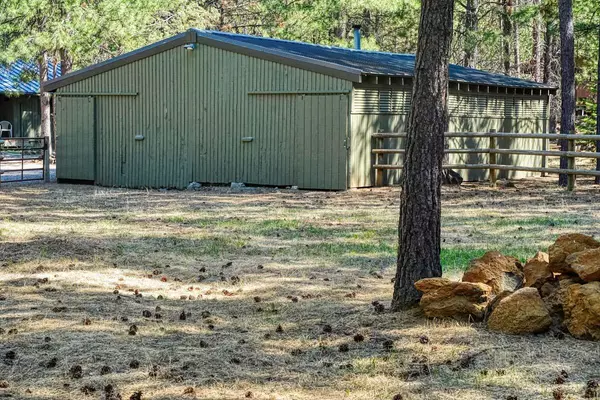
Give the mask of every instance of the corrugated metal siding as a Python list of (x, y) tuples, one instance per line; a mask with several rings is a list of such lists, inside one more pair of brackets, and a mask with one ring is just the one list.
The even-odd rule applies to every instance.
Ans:
[(57, 179), (63, 179), (94, 181), (94, 168), (94, 99), (90, 97), (59, 97), (56, 102), (56, 123), (57, 129), (56, 142), (57, 164)]
[[(350, 169), (350, 187), (363, 187), (372, 186), (374, 182), (374, 173), (372, 166), (375, 162), (375, 157), (371, 152), (374, 144), (370, 134), (378, 132), (405, 132), (407, 128), (408, 115), (410, 111), (410, 86), (379, 89), (356, 85), (352, 99)], [(493, 129), (505, 132), (546, 132), (548, 113), (546, 98), (533, 96), (493, 94), (467, 94), (460, 92), (451, 92), (449, 98), (449, 130), (460, 132), (484, 132)], [(538, 156), (510, 155), (498, 155), (497, 159), (500, 164), (517, 164), (525, 166), (540, 166), (542, 157)], [(404, 91), (404, 95), (395, 97), (405, 99), (401, 111), (390, 112), (386, 101), (379, 105), (380, 93), (384, 91)], [(542, 149), (542, 141), (533, 139), (506, 140), (498, 140), (498, 146), (502, 148)], [(452, 148), (488, 148), (488, 139), (468, 139), (452, 138), (447, 144)], [(474, 154), (451, 154), (448, 159), (448, 163), (480, 163), (487, 162), (487, 156)], [(488, 170), (459, 170), (465, 180), (475, 180), (486, 179)], [(516, 171), (499, 171), (499, 177), (516, 178), (532, 175), (531, 173)], [(387, 183), (398, 183), (401, 171), (385, 171), (384, 178)], [(384, 164), (397, 164), (401, 162), (401, 155), (384, 155)], [(402, 141), (386, 139), (385, 148), (402, 148)]]
[[(281, 91), (351, 91), (351, 82), (206, 46), (201, 45), (192, 51), (175, 48), (70, 85), (58, 91), (75, 93), (138, 92), (138, 96), (96, 96), (97, 183), (102, 185), (136, 187), (185, 187), (190, 181), (223, 183), (235, 181), (269, 185), (297, 185), (308, 188), (341, 189), (346, 187), (346, 154), (343, 141), (347, 134), (347, 100), (340, 100), (340, 95), (310, 96), (310, 106), (321, 113), (322, 126), (307, 125), (315, 119), (314, 115), (304, 115), (305, 120), (298, 121), (306, 106), (300, 95), (249, 95), (250, 92)], [(328, 154), (318, 145), (319, 134), (331, 141)], [(324, 110), (333, 110), (342, 109), (343, 119), (337, 115), (325, 115)], [(305, 154), (311, 154), (310, 173), (306, 173)], [(137, 134), (145, 135), (143, 141), (134, 141)], [(242, 142), (242, 137), (253, 137), (253, 142)], [(328, 171), (335, 175), (326, 177), (318, 171)], [(336, 160), (336, 170), (330, 164), (330, 159)], [(301, 154), (297, 149), (302, 145), (305, 150)]]

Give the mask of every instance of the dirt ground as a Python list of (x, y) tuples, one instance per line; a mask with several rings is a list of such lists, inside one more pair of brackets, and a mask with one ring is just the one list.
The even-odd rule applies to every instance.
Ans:
[[(490, 333), (479, 324), (427, 320), (417, 311), (388, 313), (394, 270), (399, 193), (396, 188), (366, 189), (338, 193), (249, 188), (234, 191), (228, 188), (203, 188), (198, 191), (147, 191), (50, 184), (16, 185), (0, 186), (0, 399), (120, 399), (214, 399), (553, 399), (560, 390), (564, 399), (582, 398), (587, 380), (600, 378), (600, 345), (567, 337), (563, 341), (549, 334), (522, 337)], [(470, 259), (494, 248), (523, 259), (546, 247), (561, 233), (574, 231), (600, 235), (600, 188), (583, 179), (573, 194), (555, 187), (555, 178), (515, 182), (516, 188), (490, 188), (485, 183), (443, 188), (443, 265), (447, 276), (458, 277)], [(382, 301), (387, 311), (378, 314), (371, 302)], [(569, 376), (562, 385), (554, 383), (563, 370)]]

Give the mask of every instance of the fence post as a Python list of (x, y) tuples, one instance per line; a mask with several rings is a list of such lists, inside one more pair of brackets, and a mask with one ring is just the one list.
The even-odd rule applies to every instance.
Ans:
[(43, 152), (43, 166), (44, 182), (48, 183), (49, 181), (50, 183), (50, 165), (49, 144), (49, 137), (45, 135), (44, 139)]
[[(575, 186), (576, 180), (576, 175), (571, 173), (566, 176), (568, 177), (567, 186), (567, 191), (573, 191)], [(570, 154), (567, 158), (567, 168), (571, 170), (575, 170), (575, 157)], [(570, 152), (575, 152), (575, 140), (569, 139), (567, 142), (567, 150)]]
[[(550, 147), (549, 146), (549, 139), (542, 139), (542, 149), (543, 151), (547, 151)], [(546, 168), (547, 166), (547, 157), (548, 156), (544, 155), (542, 157), (542, 168)], [(546, 176), (546, 172), (542, 171), (541, 173), (541, 177), (545, 177)]]
[[(489, 156), (489, 164), (494, 165), (497, 163), (496, 153), (492, 151), (496, 150), (496, 137), (492, 136), (489, 136), (489, 147), (490, 151)], [(489, 177), (491, 185), (495, 187), (497, 179), (497, 170), (493, 168), (489, 168)], [(493, 134), (496, 133), (496, 129), (491, 129), (489, 133)]]
[[(383, 170), (379, 168), (376, 168), (375, 175), (376, 173), (376, 181), (375, 185), (378, 187), (383, 186)], [(384, 139), (382, 138), (376, 138), (375, 142), (376, 144), (376, 148), (379, 149), (383, 149), (384, 145)], [(381, 153), (377, 153), (376, 156), (376, 160), (375, 162), (376, 166), (382, 164), (383, 162), (383, 154)]]

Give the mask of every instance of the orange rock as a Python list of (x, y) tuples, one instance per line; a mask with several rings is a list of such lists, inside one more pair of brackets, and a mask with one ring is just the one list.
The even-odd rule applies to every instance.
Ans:
[(549, 248), (549, 270), (556, 273), (575, 273), (565, 260), (569, 255), (586, 250), (600, 247), (600, 243), (590, 236), (582, 234), (574, 233), (559, 236), (555, 242)]
[(488, 319), (488, 328), (492, 330), (512, 334), (522, 334), (539, 333), (547, 331), (552, 324), (552, 320), (546, 307), (536, 288), (529, 287), (520, 289), (512, 294), (505, 297), (498, 302)]
[(575, 284), (568, 287), (564, 302), (565, 324), (572, 335), (577, 338), (584, 339), (600, 340), (600, 282), (592, 282), (583, 285), (579, 284)]
[(600, 281), (600, 248), (596, 248), (572, 254), (566, 257), (565, 261), (574, 272), (576, 272), (579, 277), (586, 282)]
[(472, 260), (468, 269), (464, 274), (462, 280), (463, 282), (482, 283), (492, 287), (492, 294), (498, 294), (506, 290), (514, 291), (522, 286), (523, 278), (522, 266), (518, 259), (509, 256), (505, 256), (496, 251), (491, 251), (486, 253), (480, 258)]
[(558, 328), (563, 327), (564, 315), (564, 310), (563, 308), (567, 291), (570, 285), (581, 283), (578, 277), (570, 277), (563, 274), (562, 279), (545, 282), (539, 291), (544, 302), (553, 320), (553, 325)]
[(487, 285), (480, 283), (458, 282), (453, 281), (443, 278), (426, 278), (415, 283), (415, 287), (420, 291), (424, 293), (420, 301), (420, 305), (426, 316), (433, 318), (438, 317), (442, 318), (446, 317), (464, 319), (471, 317), (479, 320), (483, 318), (489, 297), (491, 293), (491, 288)]
[(549, 257), (547, 253), (541, 252), (537, 252), (537, 254), (532, 258), (528, 260), (523, 268), (524, 278), (525, 279), (524, 286), (527, 287), (532, 287), (541, 288), (544, 284), (544, 283), (553, 278), (553, 273), (548, 269), (549, 261)]

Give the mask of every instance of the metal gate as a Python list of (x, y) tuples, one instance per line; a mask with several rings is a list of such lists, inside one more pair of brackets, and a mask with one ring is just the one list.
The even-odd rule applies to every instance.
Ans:
[(41, 137), (14, 137), (0, 139), (0, 183), (42, 180), (49, 181), (49, 172), (48, 145), (47, 138)]

